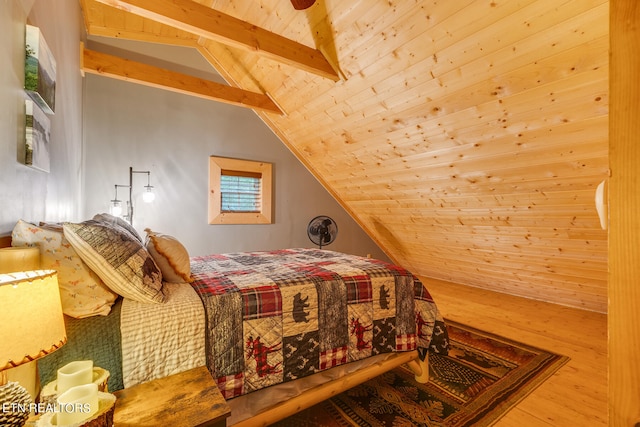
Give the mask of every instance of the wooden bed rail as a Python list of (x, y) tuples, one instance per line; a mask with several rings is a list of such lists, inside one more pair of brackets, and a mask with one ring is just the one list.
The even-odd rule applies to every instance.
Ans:
[(428, 354), (423, 361), (418, 356), (414, 359), (407, 362), (407, 365), (412, 372), (414, 373), (415, 379), (418, 383), (425, 384), (429, 381), (429, 371)]
[(421, 362), (416, 351), (409, 352), (395, 353), (387, 359), (346, 375), (343, 377), (312, 388), (293, 398), (272, 407), (250, 418), (234, 423), (231, 427), (248, 427), (267, 426), (312, 406), (371, 379), (406, 363), (416, 376), (416, 380), (420, 382), (427, 382), (418, 380), (419, 375), (423, 380), (425, 371), (428, 380), (428, 358)]

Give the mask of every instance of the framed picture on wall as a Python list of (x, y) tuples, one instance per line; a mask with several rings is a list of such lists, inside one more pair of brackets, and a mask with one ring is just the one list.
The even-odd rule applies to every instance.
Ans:
[(26, 118), (25, 129), (25, 164), (34, 168), (47, 172), (50, 170), (50, 121), (48, 116), (41, 110), (39, 106), (30, 99), (25, 100), (25, 114)]
[(25, 50), (25, 89), (34, 102), (38, 104), (43, 111), (48, 114), (54, 114), (55, 106), (56, 72), (56, 62), (43, 37), (39, 29), (30, 25), (26, 25)]

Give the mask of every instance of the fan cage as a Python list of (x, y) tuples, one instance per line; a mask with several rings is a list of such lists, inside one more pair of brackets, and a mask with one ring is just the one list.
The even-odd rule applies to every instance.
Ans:
[[(331, 244), (336, 238), (338, 230), (337, 225), (333, 219), (327, 216), (322, 216), (322, 215), (314, 218), (310, 221), (307, 230), (308, 237), (314, 244), (319, 245), (320, 249), (324, 246)], [(326, 232), (323, 232), (323, 227), (326, 228)], [(328, 236), (327, 240), (324, 239)]]

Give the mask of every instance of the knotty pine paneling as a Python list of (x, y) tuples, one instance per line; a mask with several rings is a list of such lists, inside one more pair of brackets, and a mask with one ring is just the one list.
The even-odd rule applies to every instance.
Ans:
[(84, 18), (85, 26), (89, 35), (93, 35), (148, 42), (191, 47), (197, 46), (197, 37), (192, 34), (159, 23), (106, 5), (92, 0), (80, 0)]
[[(522, 2), (358, 2), (355, 6), (326, 0), (328, 34), (310, 35), (303, 22), (280, 17), (272, 29), (304, 43), (331, 42), (345, 80), (335, 83), (228, 48), (217, 48), (215, 56), (240, 86), (256, 82), (288, 113), (285, 117), (262, 116), (333, 193), (393, 259), (421, 275), (602, 312), (606, 311), (607, 236), (600, 228), (593, 200), (596, 185), (607, 177), (608, 71), (608, 3), (603, 1), (538, 1)], [(252, 11), (242, 17), (252, 22)], [(255, 17), (263, 25), (271, 20)]]
[(106, 15), (106, 5), (98, 10), (96, 21), (119, 29), (120, 34), (164, 40), (174, 38), (197, 48), (231, 85), (268, 94), (286, 114), (257, 113), (394, 261), (411, 269), (417, 275), (603, 312), (607, 310), (607, 232), (600, 228), (594, 204), (595, 187), (608, 176), (608, 94), (609, 2), (602, 0), (451, 1), (405, 0), (319, 0), (306, 11), (295, 11), (286, 0), (200, 0), (198, 2), (322, 51), (343, 77), (337, 83), (264, 57), (158, 26), (150, 29), (148, 21)]

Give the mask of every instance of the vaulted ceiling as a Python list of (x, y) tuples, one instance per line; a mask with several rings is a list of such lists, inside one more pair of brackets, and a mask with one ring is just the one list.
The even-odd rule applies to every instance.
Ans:
[(81, 0), (88, 34), (100, 36), (190, 47), (197, 50), (228, 83), (224, 85), (85, 49), (83, 70), (252, 108), (393, 260), (420, 275), (605, 312), (607, 299), (607, 232), (601, 228), (594, 204), (596, 186), (608, 177), (608, 2), (603, 0), (359, 0), (318, 0), (308, 9), (296, 11), (288, 0)]

